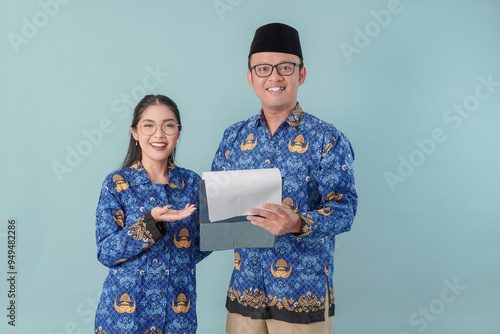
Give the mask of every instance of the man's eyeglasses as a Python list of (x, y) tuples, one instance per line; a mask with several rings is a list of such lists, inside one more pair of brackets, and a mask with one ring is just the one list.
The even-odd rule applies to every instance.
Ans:
[[(143, 121), (139, 126), (140, 131), (146, 136), (152, 136), (157, 130), (158, 126), (155, 122), (151, 121)], [(176, 134), (181, 126), (178, 124), (174, 122), (165, 122), (161, 127), (161, 128), (165, 135), (171, 136)]]
[(259, 77), (267, 77), (272, 74), (274, 67), (281, 76), (289, 76), (293, 74), (296, 66), (300, 67), (303, 65), (290, 62), (284, 62), (276, 65), (264, 64), (259, 64), (249, 68), (250, 70), (254, 70), (256, 75)]

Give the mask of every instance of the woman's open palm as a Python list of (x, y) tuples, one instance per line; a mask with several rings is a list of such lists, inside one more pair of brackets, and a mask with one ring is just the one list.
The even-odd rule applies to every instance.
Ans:
[(155, 207), (151, 212), (153, 219), (158, 222), (161, 221), (174, 222), (172, 221), (182, 220), (190, 216), (196, 209), (196, 205), (188, 203), (182, 210), (174, 210), (170, 204), (164, 207)]

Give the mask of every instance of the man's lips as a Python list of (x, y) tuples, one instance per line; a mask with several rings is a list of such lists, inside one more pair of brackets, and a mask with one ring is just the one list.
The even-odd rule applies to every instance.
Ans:
[(277, 92), (285, 90), (285, 87), (281, 86), (279, 87), (271, 87), (267, 88), (267, 91), (272, 92)]

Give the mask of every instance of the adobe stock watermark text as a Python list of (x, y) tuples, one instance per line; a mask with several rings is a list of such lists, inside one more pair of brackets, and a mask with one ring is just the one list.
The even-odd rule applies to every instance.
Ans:
[[(439, 145), (447, 141), (448, 137), (446, 128), (438, 127), (432, 130), (426, 138), (414, 140), (415, 147), (410, 153), (398, 156), (397, 167), (392, 171), (388, 170), (384, 172), (384, 177), (389, 188), (393, 193), (397, 185), (404, 182), (415, 173), (416, 169), (424, 164), (427, 159), (437, 151)], [(456, 103), (445, 111), (442, 116), (443, 121), (453, 130), (459, 129), (462, 125), (465, 119), (471, 118), (473, 114), (479, 110), (481, 103), (490, 98), (495, 92), (500, 85), (500, 81), (494, 81), (492, 75), (485, 76), (478, 76), (478, 83), (472, 93), (464, 98), (460, 103)]]

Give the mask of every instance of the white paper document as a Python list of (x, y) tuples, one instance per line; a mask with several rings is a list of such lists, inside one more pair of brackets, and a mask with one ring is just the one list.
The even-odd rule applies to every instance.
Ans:
[(280, 172), (278, 168), (272, 168), (270, 169), (260, 169), (228, 171), (206, 172), (202, 173), (202, 178), (205, 182), (207, 196), (208, 212), (209, 220), (213, 222), (239, 216), (250, 215), (249, 208), (260, 208), (261, 203), (281, 204), (282, 194), (282, 180)]

